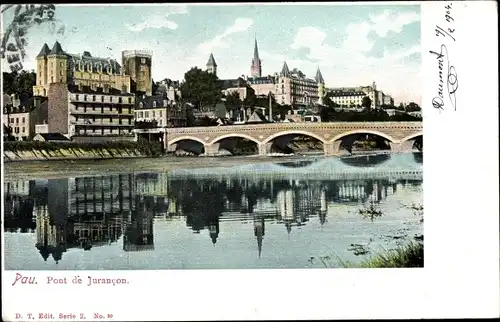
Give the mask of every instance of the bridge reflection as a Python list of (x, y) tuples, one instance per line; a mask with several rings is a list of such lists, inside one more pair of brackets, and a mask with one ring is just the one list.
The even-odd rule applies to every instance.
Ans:
[(143, 173), (88, 177), (11, 182), (5, 183), (4, 212), (4, 228), (5, 232), (35, 233), (37, 241), (35, 245), (44, 261), (51, 257), (56, 263), (62, 260), (64, 253), (73, 248), (89, 251), (96, 247), (121, 243), (123, 252), (154, 250), (155, 222), (185, 219), (186, 226), (194, 233), (207, 233), (207, 238), (215, 246), (221, 232), (220, 224), (226, 221), (243, 221), (252, 223), (259, 256), (262, 250), (267, 222), (282, 224), (289, 234), (297, 227), (305, 225), (313, 218), (318, 218), (321, 225), (326, 222), (328, 209), (336, 204), (379, 203), (405, 185), (421, 185), (421, 180), (388, 179), (330, 180), (302, 180), (291, 178), (269, 179), (255, 179), (243, 176), (230, 178), (186, 178), (164, 174)]

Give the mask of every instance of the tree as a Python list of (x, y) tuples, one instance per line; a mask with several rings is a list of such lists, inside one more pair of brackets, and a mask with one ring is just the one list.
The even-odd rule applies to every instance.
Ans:
[(218, 102), (222, 96), (221, 89), (222, 91), (221, 85), (216, 75), (200, 69), (195, 66), (185, 73), (184, 77), (184, 81), (180, 86), (182, 98), (192, 103), (200, 109), (204, 106), (214, 104)]
[(362, 102), (362, 107), (366, 109), (370, 109), (371, 107), (372, 101), (368, 96), (364, 96), (366, 97), (363, 97)]
[(419, 105), (413, 102), (410, 102), (406, 107), (406, 112), (412, 112), (421, 111), (421, 109)]
[(36, 74), (33, 70), (29, 71), (30, 72), (23, 70), (19, 72), (10, 72), (12, 73), (3, 72), (3, 85), (4, 93), (9, 94), (9, 95), (14, 94), (19, 97), (20, 100), (25, 100), (29, 99), (33, 97), (33, 88), (36, 84)]
[(247, 95), (243, 101), (243, 104), (247, 107), (252, 107), (256, 106), (258, 101), (256, 96), (254, 92), (253, 91), (249, 91), (247, 94)]
[(401, 102), (397, 108), (399, 110), (405, 110), (404, 104)]
[(236, 91), (231, 91), (226, 97), (226, 106), (228, 110), (232, 110), (239, 109), (241, 106), (242, 101), (241, 101), (239, 93)]

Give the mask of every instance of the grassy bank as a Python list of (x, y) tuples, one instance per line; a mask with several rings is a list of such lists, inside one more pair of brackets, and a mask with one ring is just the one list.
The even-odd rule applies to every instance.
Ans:
[(411, 242), (410, 244), (396, 248), (396, 249), (380, 253), (367, 260), (357, 264), (348, 262), (341, 262), (342, 267), (347, 268), (407, 268), (424, 267), (424, 248), (423, 243), (417, 242)]
[(162, 155), (162, 149), (160, 144), (156, 142), (140, 141), (141, 142), (125, 141), (110, 142), (102, 143), (80, 142), (51, 142), (29, 141), (8, 141), (4, 143), (4, 161), (42, 160), (69, 159), (81, 159), (90, 158), (99, 159), (141, 157), (154, 157)]

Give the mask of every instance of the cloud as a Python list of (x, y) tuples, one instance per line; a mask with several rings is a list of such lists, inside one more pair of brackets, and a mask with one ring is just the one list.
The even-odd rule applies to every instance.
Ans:
[(382, 57), (372, 57), (366, 55), (374, 48), (375, 39), (370, 39), (369, 35), (373, 31), (381, 38), (386, 37), (389, 32), (401, 33), (405, 25), (421, 20), (417, 13), (402, 13), (396, 14), (388, 10), (380, 14), (370, 16), (368, 20), (347, 25), (345, 32), (345, 36), (337, 47), (326, 43), (327, 33), (315, 27), (307, 26), (299, 28), (291, 47), (295, 50), (306, 48), (309, 52), (306, 59), (300, 63), (306, 74), (314, 73), (316, 66), (320, 65), (323, 75), (328, 86), (334, 87), (339, 86), (353, 86), (366, 85), (376, 81), (379, 89), (393, 95), (400, 100), (411, 100), (420, 102), (420, 65), (404, 59), (421, 51), (419, 43), (413, 46), (390, 51), (385, 49)]
[(396, 33), (400, 33), (405, 25), (420, 21), (420, 15), (414, 12), (407, 12), (396, 14), (389, 10), (385, 10), (382, 14), (375, 16), (370, 16), (370, 20), (372, 24), (371, 28), (376, 32), (379, 37), (386, 37), (389, 32), (391, 31)]
[(198, 45), (198, 50), (203, 54), (207, 55), (211, 53), (215, 48), (228, 48), (229, 44), (224, 41), (229, 35), (236, 33), (247, 31), (253, 24), (253, 20), (249, 18), (237, 18), (233, 24), (221, 34), (216, 36), (209, 40)]
[(171, 20), (167, 19), (169, 16), (183, 14), (188, 14), (187, 6), (170, 6), (166, 7), (168, 11), (161, 14), (156, 14), (145, 18), (143, 22), (131, 24), (124, 24), (129, 30), (134, 32), (138, 32), (142, 31), (146, 29), (159, 29), (166, 28), (172, 30), (178, 29), (178, 24)]

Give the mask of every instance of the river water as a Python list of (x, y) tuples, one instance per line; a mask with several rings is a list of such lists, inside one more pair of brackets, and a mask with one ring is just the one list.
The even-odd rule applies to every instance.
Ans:
[(166, 173), (129, 173), (83, 177), (4, 182), (4, 228), (5, 268), (9, 270), (78, 270), (274, 268), (341, 267), (341, 261), (360, 262), (379, 252), (404, 245), (423, 233), (422, 214), (416, 210), (422, 203), (422, 153), (391, 155), (386, 154), (337, 158), (312, 157), (298, 162), (272, 162), (196, 169), (172, 170)]

